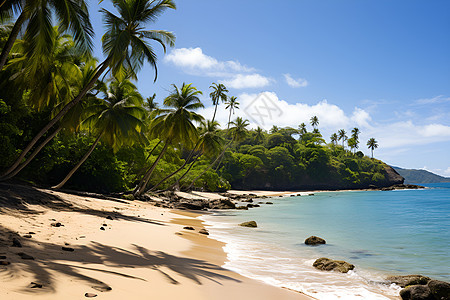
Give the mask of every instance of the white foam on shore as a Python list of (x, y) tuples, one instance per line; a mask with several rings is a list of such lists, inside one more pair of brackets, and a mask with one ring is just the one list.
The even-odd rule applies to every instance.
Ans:
[(234, 224), (218, 221), (214, 215), (205, 215), (200, 217), (208, 227), (210, 237), (225, 243), (224, 250), (227, 254), (227, 261), (223, 267), (251, 278), (257, 279), (274, 286), (283, 287), (299, 291), (318, 299), (339, 299), (358, 300), (367, 299), (371, 300), (392, 299), (399, 299), (399, 286), (383, 284), (383, 274), (358, 268), (346, 274), (320, 271), (312, 267), (314, 259), (303, 257), (299, 253), (283, 247), (275, 242), (267, 241), (261, 242), (253, 239), (248, 228), (240, 228)]

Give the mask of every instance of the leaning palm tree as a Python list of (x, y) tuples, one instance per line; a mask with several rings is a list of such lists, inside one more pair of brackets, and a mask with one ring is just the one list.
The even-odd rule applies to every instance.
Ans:
[(373, 157), (373, 153), (374, 149), (378, 148), (378, 143), (374, 138), (370, 138), (367, 143), (368, 148), (371, 150), (372, 154), (372, 159)]
[(231, 119), (231, 115), (232, 113), (234, 114), (235, 109), (239, 109), (239, 104), (241, 104), (237, 101), (237, 97), (233, 96), (231, 97), (230, 97), (226, 103), (226, 109), (230, 109), (229, 118), (228, 122), (227, 131), (229, 130), (230, 123)]
[(338, 140), (342, 140), (342, 145), (345, 149), (345, 141), (346, 141), (348, 137), (347, 138), (346, 131), (344, 129), (340, 129), (338, 132)]
[(162, 102), (168, 109), (157, 109), (156, 112), (159, 115), (152, 121), (151, 130), (154, 134), (165, 140), (164, 146), (155, 161), (145, 174), (140, 182), (134, 191), (134, 196), (140, 196), (146, 191), (147, 185), (156, 166), (165, 153), (168, 146), (172, 143), (182, 144), (186, 147), (191, 147), (198, 139), (198, 132), (193, 122), (201, 122), (204, 118), (194, 111), (204, 107), (199, 98), (202, 93), (190, 84), (183, 83), (181, 89), (173, 84), (174, 91)]
[(62, 32), (68, 32), (72, 34), (77, 44), (87, 52), (92, 51), (92, 42), (93, 30), (89, 18), (89, 13), (85, 0), (79, 0), (75, 1), (69, 0), (3, 0), (4, 4), (0, 8), (0, 17), (10, 16), (16, 13), (20, 13), (16, 20), (6, 43), (0, 55), (0, 70), (2, 70), (15, 41), (25, 25), (24, 40), (30, 41), (30, 52), (27, 54), (37, 60), (51, 51), (48, 46), (51, 38), (49, 34), (52, 29), (51, 19), (55, 18), (58, 22)]
[[(208, 120), (206, 122), (202, 121), (199, 129), (200, 133), (200, 137), (194, 148), (186, 159), (184, 163), (178, 169), (167, 176), (154, 186), (151, 190), (154, 190), (161, 184), (176, 174), (180, 171), (189, 163), (191, 164), (181, 177), (173, 184), (171, 188), (178, 186), (180, 181), (184, 178), (194, 165), (197, 160), (204, 154), (208, 155), (212, 155), (219, 152), (222, 146), (224, 140), (218, 133), (219, 123), (216, 121), (213, 122)], [(191, 158), (197, 153), (194, 159)]]
[(110, 86), (106, 96), (101, 103), (87, 107), (87, 117), (83, 122), (87, 127), (92, 128), (97, 136), (90, 148), (82, 158), (60, 183), (52, 188), (58, 189), (62, 188), (65, 184), (87, 159), (101, 140), (112, 147), (114, 153), (124, 144), (132, 144), (141, 138), (140, 133), (143, 126), (142, 120), (146, 110), (142, 107), (143, 101), (142, 96), (137, 92), (137, 88), (127, 79), (122, 81), (113, 81)]
[(217, 107), (220, 101), (224, 103), (227, 99), (227, 95), (226, 94), (228, 91), (224, 84), (220, 84), (214, 83), (209, 87), (213, 89), (213, 92), (210, 93), (210, 95), (213, 105), (215, 105), (215, 108), (213, 117), (211, 121), (213, 122), (215, 119), (216, 114), (217, 110)]
[(169, 32), (160, 30), (145, 30), (144, 25), (150, 22), (154, 22), (161, 13), (167, 9), (175, 9), (176, 7), (172, 0), (149, 1), (137, 0), (114, 0), (113, 4), (121, 16), (117, 16), (102, 8), (107, 31), (102, 38), (102, 46), (106, 59), (99, 65), (97, 70), (91, 79), (75, 98), (63, 107), (52, 119), (28, 144), (13, 164), (6, 172), (3, 176), (12, 172), (22, 161), (25, 156), (43, 135), (50, 129), (71, 109), (79, 102), (81, 101), (88, 91), (92, 89), (94, 85), (103, 73), (109, 69), (116, 78), (123, 79), (126, 75), (136, 79), (136, 74), (146, 61), (152, 66), (155, 71), (155, 81), (157, 77), (156, 55), (148, 41), (152, 40), (160, 43), (165, 51), (167, 45), (173, 46), (175, 38), (173, 34)]
[[(9, 174), (1, 180), (7, 180), (15, 176), (32, 161), (37, 154), (63, 129), (67, 132), (78, 132), (82, 121), (82, 117), (89, 103), (95, 98), (95, 94), (89, 92), (81, 102), (77, 103), (60, 121), (55, 130), (44, 139), (44, 141), (40, 143), (26, 159), (24, 162), (23, 162)], [(87, 81), (89, 81), (95, 71), (95, 60), (93, 59), (83, 62), (84, 65), (81, 71), (82, 76), (81, 80), (77, 75), (73, 78), (68, 73), (65, 81), (69, 82), (75, 79), (75, 83), (79, 84), (78, 88), (82, 88)], [(100, 80), (92, 91), (101, 89), (104, 84)], [(71, 85), (71, 89), (76, 89), (78, 86)], [(62, 101), (59, 105), (65, 105)], [(54, 107), (58, 111), (58, 106)]]
[(240, 117), (236, 117), (238, 118), (233, 122), (230, 123), (235, 126), (229, 129), (232, 137), (232, 139), (224, 148), (222, 152), (206, 169), (191, 182), (187, 189), (191, 190), (196, 181), (214, 165), (215, 165), (225, 153), (226, 150), (230, 147), (233, 142), (237, 142), (242, 140), (243, 139), (244, 139), (248, 132), (249, 131), (245, 128), (249, 125), (248, 120), (245, 120)]
[(311, 116), (310, 122), (311, 126), (315, 129), (316, 129), (319, 123), (319, 120), (317, 116), (313, 116), (312, 118)]

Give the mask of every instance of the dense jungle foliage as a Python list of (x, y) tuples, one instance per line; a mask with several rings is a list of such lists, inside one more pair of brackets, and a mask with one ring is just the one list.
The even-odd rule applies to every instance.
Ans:
[[(319, 120), (315, 115), (310, 118), (312, 129), (309, 133), (304, 122), (297, 128), (272, 128), (269, 133), (260, 128), (250, 129), (248, 121), (240, 118), (231, 121), (232, 112), (239, 108), (238, 98), (229, 96), (227, 88), (222, 84), (213, 83), (209, 95), (215, 108), (213, 119), (207, 120), (197, 112), (205, 106), (200, 99), (201, 92), (190, 84), (173, 85), (170, 94), (144, 98), (136, 88), (137, 73), (146, 61), (156, 70), (156, 57), (150, 45), (152, 41), (165, 47), (174, 46), (175, 37), (172, 32), (145, 29), (146, 23), (154, 22), (159, 14), (168, 9), (176, 9), (172, 0), (150, 1), (113, 1), (117, 15), (103, 9), (105, 28), (102, 40), (102, 46), (105, 59), (101, 62), (92, 57), (92, 29), (85, 1), (78, 1), (79, 7), (58, 4), (65, 2), (20, 1), (0, 7), (0, 46), (2, 50), (0, 61), (0, 180), (18, 179), (54, 188), (66, 188), (100, 192), (132, 191), (137, 196), (149, 191), (168, 189), (222, 191), (232, 188), (247, 189), (363, 188), (372, 185), (389, 185), (384, 163), (367, 157), (359, 150), (359, 128), (354, 128), (349, 139), (343, 129), (332, 135), (330, 143), (326, 144), (318, 128)], [(218, 124), (214, 119), (220, 102), (225, 103), (229, 113), (228, 124)], [(372, 151), (379, 146), (374, 138), (366, 144)], [(44, 24), (36, 15), (47, 14)], [(12, 20), (16, 11), (22, 12), (17, 20)], [(59, 26), (52, 25), (52, 21), (58, 21)]]

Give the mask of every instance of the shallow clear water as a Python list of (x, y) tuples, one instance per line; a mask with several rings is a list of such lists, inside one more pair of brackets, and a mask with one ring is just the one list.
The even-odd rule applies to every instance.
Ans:
[[(264, 199), (260, 201), (271, 201), (275, 205), (266, 205), (246, 211), (221, 211), (209, 216), (202, 217), (210, 227), (211, 236), (227, 243), (224, 249), (228, 255), (228, 261), (224, 266), (244, 275), (259, 279), (278, 286), (283, 286), (304, 292), (320, 299), (396, 299), (399, 289), (394, 285), (388, 285), (383, 281), (387, 275), (404, 274), (420, 274), (450, 282), (450, 184), (435, 184), (424, 190), (379, 191), (324, 192), (309, 196)], [(326, 257), (345, 260), (355, 265), (357, 269), (346, 274), (318, 271), (312, 267), (313, 261), (320, 257)], [(320, 236), (328, 241), (326, 245), (311, 247), (304, 245), (304, 239), (312, 235)], [(236, 224), (254, 219), (258, 224), (258, 229), (241, 227)]]

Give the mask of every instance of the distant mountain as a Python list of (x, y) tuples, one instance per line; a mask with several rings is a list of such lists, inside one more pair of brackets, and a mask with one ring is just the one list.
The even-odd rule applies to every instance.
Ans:
[(401, 176), (405, 178), (405, 184), (418, 183), (416, 184), (435, 183), (450, 182), (450, 178), (444, 177), (425, 170), (411, 169), (405, 169), (398, 167), (393, 167)]

